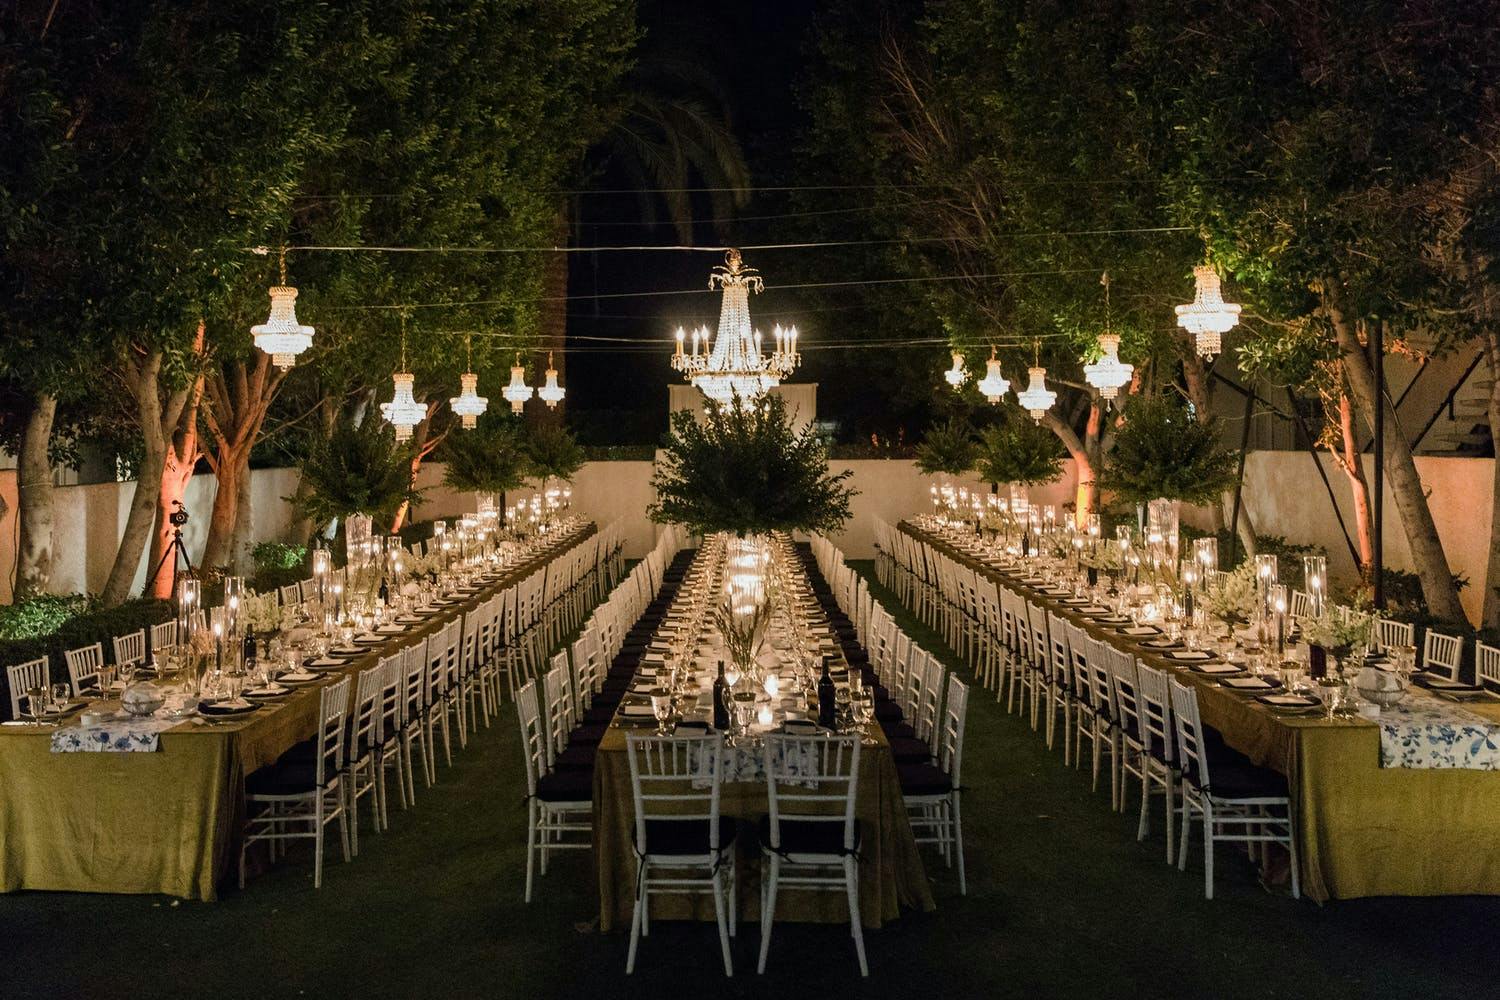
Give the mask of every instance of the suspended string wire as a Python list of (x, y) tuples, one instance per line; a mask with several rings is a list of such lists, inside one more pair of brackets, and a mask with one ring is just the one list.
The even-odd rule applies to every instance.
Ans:
[[(292, 245), (281, 248), (281, 253), (302, 252), (486, 254), (648, 252), (724, 253), (731, 249), (762, 251), (943, 242), (948, 242), (948, 237), (933, 236), (866, 240), (812, 241), (757, 244), (717, 245), (645, 244), (578, 246), (472, 247), (439, 245), (431, 246), (355, 245)], [(1191, 227), (1181, 226), (1148, 227), (1042, 231), (994, 234), (998, 238), (1044, 238), (1103, 235), (1135, 235), (1194, 231)], [(246, 248), (253, 254), (265, 255), (271, 252), (267, 246)]]

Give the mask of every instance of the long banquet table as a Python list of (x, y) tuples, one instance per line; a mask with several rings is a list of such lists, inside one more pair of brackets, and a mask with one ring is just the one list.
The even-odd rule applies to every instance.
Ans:
[[(1338, 719), (1280, 713), (1182, 664), (1131, 642), (1029, 585), (1017, 576), (908, 521), (900, 529), (1117, 647), (1128, 649), (1143, 661), (1197, 687), (1203, 722), (1219, 731), (1229, 745), (1260, 765), (1272, 767), (1289, 779), (1299, 854), (1302, 892), (1318, 901), (1371, 896), (1500, 894), (1500, 774), (1482, 769), (1382, 767), (1380, 727), (1362, 718)], [(1500, 704), (1472, 703), (1463, 707), (1500, 724)]]
[(374, 666), (380, 657), (428, 636), (594, 534), (594, 526), (586, 523), (564, 534), (472, 595), (329, 672), (327, 680), (303, 688), (244, 719), (199, 726), (189, 720), (160, 734), (158, 753), (52, 753), (50, 727), (0, 726), (0, 891), (41, 890), (134, 894), (155, 893), (214, 901), (218, 882), (236, 861), (243, 824), (243, 791), (245, 776), (276, 761), (285, 751), (314, 734), (321, 687)]
[[(901, 907), (930, 911), (936, 907), (907, 814), (895, 762), (881, 727), (872, 720), (865, 734), (878, 742), (862, 747), (856, 809), (863, 833), (859, 862), (859, 900), (863, 926), (874, 929), (898, 917)], [(600, 924), (603, 931), (630, 926), (635, 894), (634, 813), (626, 737), (629, 732), (652, 733), (655, 720), (628, 720), (618, 711), (600, 742), (595, 762), (593, 795), (594, 841), (600, 899)], [(764, 777), (753, 780), (726, 781), (721, 792), (721, 812), (737, 820), (738, 913), (742, 920), (759, 920), (759, 850), (754, 848), (754, 824), (769, 809)], [(785, 888), (779, 891), (778, 919), (818, 922), (845, 922), (849, 916), (843, 892), (817, 892)], [(652, 897), (651, 919), (714, 920), (712, 897), (672, 894)], [(698, 651), (698, 663), (705, 668), (723, 656), (711, 635)], [(827, 649), (841, 668), (848, 669), (831, 637)], [(648, 668), (656, 659), (649, 651), (640, 665)]]

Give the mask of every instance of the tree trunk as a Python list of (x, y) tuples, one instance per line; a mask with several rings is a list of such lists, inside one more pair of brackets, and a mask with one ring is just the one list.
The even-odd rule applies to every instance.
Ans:
[[(174, 552), (171, 559), (163, 559), (177, 529), (169, 519), (175, 508), (175, 502), (181, 502), (201, 454), (197, 423), (204, 379), (200, 372), (195, 380), (187, 404), (165, 449), (154, 530), (151, 543), (145, 592), (161, 599), (172, 596), (176, 566), (181, 557)], [(205, 330), (204, 324), (200, 323), (194, 346), (196, 352), (202, 352)]]
[(1353, 500), (1360, 565), (1356, 568), (1365, 584), (1373, 583), (1373, 536), (1371, 506), (1369, 488), (1362, 465), (1362, 453), (1354, 431), (1352, 404), (1347, 393), (1339, 393), (1339, 419), (1342, 453), (1334, 452), (1335, 457), (1348, 478)]
[[(320, 431), (325, 441), (331, 438), (337, 422), (341, 400), (331, 395), (325, 395), (320, 402)], [(316, 527), (310, 517), (298, 516), (291, 526), (290, 537), (293, 544), (308, 545)], [(310, 493), (310, 485), (306, 478), (299, 476), (298, 485), (293, 497), (294, 508), (298, 506), (306, 500)]]
[(53, 533), (54, 489), (49, 455), (50, 441), (57, 405), (56, 397), (47, 393), (38, 393), (23, 429), (18, 460), (18, 565), (14, 600), (45, 593), (49, 585), (53, 559)]
[(118, 605), (128, 597), (156, 516), (166, 452), (162, 402), (158, 392), (162, 353), (161, 349), (152, 349), (137, 367), (127, 359), (126, 381), (131, 391), (142, 438), (143, 452), (133, 498), (111, 570), (100, 596), (101, 603), (108, 607)]
[[(1181, 359), (1187, 396), (1194, 409), (1195, 418), (1202, 424), (1212, 420), (1209, 367), (1197, 353), (1193, 338), (1189, 336), (1178, 336), (1175, 341)], [(1223, 529), (1234, 515), (1235, 490), (1231, 489), (1222, 492), (1218, 505), (1210, 505), (1210, 526), (1215, 533)], [(1254, 557), (1257, 548), (1255, 532), (1242, 490), (1238, 526), (1238, 535), (1248, 557)]]
[[(1414, 566), (1429, 610), (1440, 620), (1454, 625), (1467, 622), (1441, 541), (1438, 535), (1409, 443), (1400, 431), (1396, 416), (1386, 400), (1378, 397), (1375, 375), (1364, 346), (1360, 342), (1351, 318), (1345, 316), (1330, 296), (1327, 312), (1334, 327), (1345, 370), (1354, 399), (1365, 418), (1367, 429), (1373, 431), (1373, 416), (1376, 406), (1382, 406), (1387, 432), (1384, 436), (1384, 459), (1386, 476), (1406, 535)], [(1337, 287), (1330, 281), (1324, 288), (1332, 289)]]
[(1487, 315), (1484, 346), (1492, 382), (1488, 402), (1488, 413), (1491, 436), (1495, 446), (1489, 551), (1486, 575), (1484, 581), (1485, 589), (1481, 624), (1489, 628), (1500, 628), (1500, 329)]
[[(1056, 434), (1074, 461), (1077, 479), (1076, 495), (1075, 524), (1081, 519), (1083, 527), (1087, 525), (1087, 515), (1098, 507), (1097, 466), (1095, 457), (1069, 424), (1049, 409), (1042, 419), (1043, 423)], [(1095, 433), (1090, 435), (1096, 442), (1100, 409), (1096, 402), (1090, 407), (1089, 423)]]
[(236, 516), (228, 562), (235, 573), (246, 577), (254, 570), (251, 554), (254, 544), (253, 473), (247, 462), (239, 476)]
[(232, 548), (237, 519), (242, 477), (248, 476), (248, 463), (255, 443), (259, 440), (266, 415), (286, 372), (272, 370), (269, 356), (258, 352), (253, 368), (240, 358), (225, 362), (207, 383), (208, 406), (204, 409), (204, 420), (214, 444), (206, 455), (216, 475), (218, 482), (203, 559), (204, 566), (216, 567), (234, 563), (237, 557)]

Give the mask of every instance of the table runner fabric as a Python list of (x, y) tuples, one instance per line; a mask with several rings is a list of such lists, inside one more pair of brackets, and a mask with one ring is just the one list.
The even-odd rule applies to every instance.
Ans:
[[(276, 761), (285, 751), (314, 733), (321, 685), (310, 685), (269, 710), (265, 708), (244, 719), (203, 726), (182, 724), (159, 735), (160, 752), (152, 754), (52, 754), (51, 731), (0, 728), (0, 891), (37, 890), (169, 895), (210, 901), (217, 898), (217, 882), (236, 864), (243, 821), (245, 776)], [(592, 523), (567, 536), (440, 617), (404, 633), (402, 645), (436, 632), (458, 613), (469, 610), (595, 534)], [(382, 651), (374, 649), (328, 675), (331, 681), (373, 666)]]
[[(1188, 669), (1137, 647), (1132, 650), (1144, 661), (1196, 686), (1203, 723), (1218, 730), (1229, 745), (1257, 763), (1288, 776), (1300, 859), (1302, 893), (1317, 901), (1387, 895), (1422, 896), (1483, 894), (1500, 895), (1500, 797), (1500, 777), (1482, 769), (1382, 768), (1380, 727), (1364, 720), (1326, 721), (1320, 717), (1277, 716), (1254, 701)], [(1120, 638), (1019, 581), (1017, 577), (983, 563), (944, 540), (905, 521), (900, 530), (939, 549), (1087, 629), (1095, 637), (1118, 643)], [(1465, 708), (1500, 723), (1500, 706), (1475, 704)]]
[(1398, 705), (1383, 709), (1378, 721), (1381, 737), (1381, 765), (1386, 768), (1500, 770), (1500, 725), (1475, 711), (1413, 688)]
[[(907, 814), (895, 764), (882, 730), (873, 722), (869, 729), (880, 745), (862, 747), (856, 809), (863, 836), (860, 849), (859, 892), (862, 925), (874, 929), (898, 917), (902, 906), (929, 912), (936, 907)], [(601, 740), (595, 760), (593, 794), (594, 843), (600, 899), (600, 928), (606, 932), (630, 926), (635, 896), (634, 812), (626, 739), (627, 731), (650, 732), (652, 728), (622, 727), (617, 716)], [(737, 821), (736, 849), (739, 918), (756, 922), (760, 917), (759, 848), (754, 842), (755, 823), (769, 808), (763, 776), (753, 780), (725, 781), (721, 791), (721, 813)], [(848, 921), (847, 901), (843, 893), (784, 889), (779, 890), (778, 917), (802, 921), (839, 923)], [(666, 894), (652, 899), (652, 920), (715, 920), (712, 897)]]
[(78, 724), (53, 731), (50, 748), (53, 753), (104, 752), (128, 753), (155, 752), (159, 749), (159, 734), (179, 724), (180, 720), (148, 716), (141, 718), (118, 718), (91, 725)]

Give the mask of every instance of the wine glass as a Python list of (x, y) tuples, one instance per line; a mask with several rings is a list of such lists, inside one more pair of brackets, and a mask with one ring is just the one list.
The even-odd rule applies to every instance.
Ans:
[(49, 711), (50, 697), (50, 691), (45, 685), (29, 689), (26, 693), (29, 704), (30, 714), (33, 722), (40, 724), (44, 715)]
[(51, 700), (49, 706), (49, 710), (56, 713), (60, 713), (68, 706), (70, 695), (70, 688), (68, 684), (62, 683), (51, 685)]
[(667, 722), (671, 716), (673, 705), (672, 697), (670, 691), (662, 689), (653, 689), (650, 696), (653, 714), (657, 722), (657, 736), (668, 736)]

